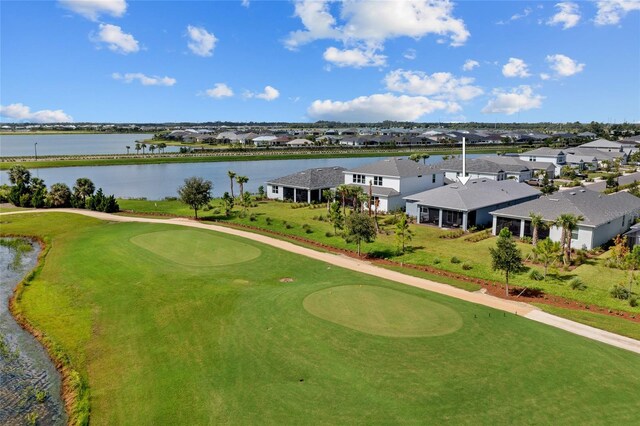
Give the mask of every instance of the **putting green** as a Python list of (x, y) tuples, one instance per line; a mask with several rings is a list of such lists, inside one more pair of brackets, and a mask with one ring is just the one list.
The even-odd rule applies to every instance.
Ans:
[(390, 337), (418, 337), (446, 335), (454, 332), (462, 327), (463, 323), (461, 316), (453, 310), (441, 304), (419, 297), (382, 287), (362, 285), (350, 285), (327, 288), (310, 294), (303, 300), (303, 306), (309, 313), (326, 320), (352, 329), (371, 334)]
[(229, 265), (248, 261), (261, 256), (260, 248), (210, 233), (193, 230), (173, 230), (140, 234), (131, 238), (130, 242), (163, 258), (184, 266), (214, 266)]

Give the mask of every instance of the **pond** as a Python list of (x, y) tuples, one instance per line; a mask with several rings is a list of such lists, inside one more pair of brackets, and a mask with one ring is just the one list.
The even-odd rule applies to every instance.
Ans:
[(31, 270), (35, 267), (40, 249), (39, 245), (25, 240), (3, 239), (3, 241), (20, 241), (23, 249), (0, 245), (0, 326), (0, 424), (15, 425), (29, 424), (27, 418), (36, 418), (38, 424), (65, 425), (66, 417), (60, 395), (61, 378), (45, 351), (38, 341), (16, 323), (8, 308), (8, 301), (17, 283)]
[[(185, 177), (198, 176), (211, 180), (214, 184), (213, 197), (222, 196), (225, 191), (230, 191), (230, 181), (227, 174), (229, 170), (249, 178), (249, 182), (244, 186), (248, 192), (257, 192), (259, 186), (264, 185), (266, 181), (310, 168), (336, 166), (351, 168), (378, 161), (384, 157), (356, 158), (336, 158), (246, 161), (193, 163), (147, 164), (143, 165), (74, 167), (33, 169), (32, 175), (42, 178), (48, 186), (58, 182), (66, 183), (71, 189), (78, 177), (86, 177), (92, 180), (97, 188), (101, 187), (106, 194), (113, 194), (121, 198), (137, 198), (144, 197), (151, 200), (159, 200), (169, 196), (176, 196), (178, 187), (183, 184)], [(442, 156), (435, 155), (426, 160), (427, 165), (442, 161)], [(0, 173), (0, 183), (8, 183), (7, 172)], [(467, 155), (467, 158), (474, 158), (480, 155)]]
[[(154, 134), (71, 134), (49, 135), (28, 135), (0, 135), (0, 157), (34, 156), (37, 149), (37, 156), (66, 155), (120, 154), (127, 154), (126, 146), (130, 146), (130, 153), (135, 153), (134, 147), (137, 140), (143, 140), (152, 138)], [(179, 147), (166, 147), (165, 152), (179, 152)]]

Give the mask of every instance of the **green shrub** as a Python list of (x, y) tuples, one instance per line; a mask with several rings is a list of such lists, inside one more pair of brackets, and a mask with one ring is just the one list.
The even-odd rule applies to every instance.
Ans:
[(587, 287), (579, 277), (574, 277), (573, 279), (569, 281), (569, 287), (574, 290), (583, 291), (587, 288)]
[(267, 225), (271, 225), (272, 223), (272, 219), (270, 217), (266, 217), (265, 220)]
[(253, 222), (254, 221), (256, 221), (256, 215), (253, 213), (251, 213), (249, 217), (249, 220)]
[(462, 269), (465, 270), (470, 270), (474, 267), (473, 266), (470, 262), (466, 261), (462, 264)]
[(630, 293), (628, 289), (623, 286), (618, 284), (614, 284), (610, 289), (609, 292), (611, 296), (611, 297), (622, 300), (626, 300), (630, 298)]
[(433, 263), (436, 264), (436, 265), (441, 263), (441, 259), (437, 257), (433, 259)]
[(453, 264), (457, 264), (461, 263), (461, 260), (455, 256), (453, 256), (450, 260), (451, 263)]
[(532, 242), (532, 237), (528, 236), (525, 236), (521, 238), (520, 241), (527, 244), (531, 244)]
[(629, 299), (629, 305), (632, 307), (637, 307), (638, 305), (638, 298), (635, 296), (630, 296)]
[(531, 269), (530, 273), (529, 274), (529, 278), (535, 281), (542, 281), (544, 278), (543, 274), (539, 271), (535, 269)]
[(326, 237), (330, 238), (334, 236), (335, 235), (331, 232), (329, 231), (328, 230), (325, 234)]

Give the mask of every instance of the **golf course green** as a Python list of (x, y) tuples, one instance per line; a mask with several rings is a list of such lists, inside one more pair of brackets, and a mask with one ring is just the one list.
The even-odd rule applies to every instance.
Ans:
[(131, 425), (429, 423), (476, 424), (637, 424), (640, 407), (640, 358), (636, 354), (593, 341), (510, 314), (343, 269), (242, 238), (168, 224), (114, 223), (66, 213), (36, 213), (1, 217), (1, 233), (39, 236), (49, 248), (33, 278), (22, 290), (16, 307), (44, 337), (55, 355), (79, 376), (73, 379), (86, 384), (72, 418), (98, 425), (127, 424)]

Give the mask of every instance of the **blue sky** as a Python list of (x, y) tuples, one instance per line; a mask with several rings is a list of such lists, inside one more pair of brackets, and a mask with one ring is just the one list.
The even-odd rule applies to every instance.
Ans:
[(397, 120), (401, 121), (560, 122), (583, 121), (640, 122), (640, 1), (467, 1), (457, 2), (416, 0), (378, 1), (136, 1), (112, 0), (1, 1), (0, 98), (2, 121), (75, 122), (264, 121), (312, 122), (318, 120), (364, 121)]

